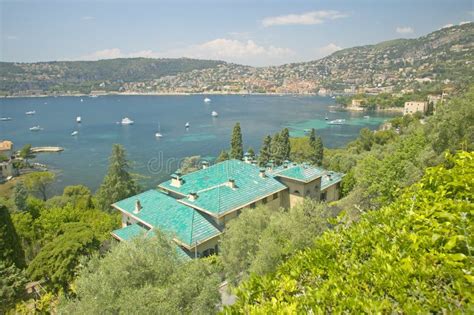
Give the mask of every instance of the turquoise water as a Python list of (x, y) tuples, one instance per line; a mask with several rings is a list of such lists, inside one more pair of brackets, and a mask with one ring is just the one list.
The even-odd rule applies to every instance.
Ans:
[[(305, 129), (316, 128), (327, 147), (339, 147), (354, 139), (363, 127), (375, 129), (384, 121), (394, 115), (377, 113), (365, 120), (363, 113), (340, 112), (330, 112), (328, 107), (335, 102), (330, 98), (315, 96), (247, 96), (229, 95), (209, 96), (213, 100), (209, 105), (203, 102), (204, 95), (188, 96), (107, 96), (95, 98), (82, 97), (32, 98), (0, 99), (0, 117), (12, 117), (12, 121), (0, 122), (0, 139), (11, 139), (17, 149), (30, 142), (34, 146), (60, 146), (65, 148), (64, 153), (38, 154), (37, 161), (48, 165), (57, 173), (58, 181), (55, 188), (59, 192), (65, 185), (84, 184), (94, 190), (98, 187), (106, 171), (112, 144), (117, 143), (123, 144), (133, 165), (133, 171), (141, 175), (141, 183), (144, 188), (154, 187), (176, 169), (179, 162), (184, 156), (199, 155), (212, 158), (228, 147), (233, 125), (237, 122), (241, 123), (245, 147), (259, 147), (264, 136), (288, 127), (292, 136), (302, 136)], [(326, 114), (330, 120), (343, 118), (347, 121), (346, 125), (328, 125), (324, 118)], [(128, 117), (135, 121), (135, 125), (125, 126), (116, 124), (124, 117)], [(32, 133), (29, 128), (39, 124), (44, 130)], [(155, 134), (159, 125), (164, 138), (156, 139)], [(82, 125), (75, 124), (76, 116), (82, 116)], [(36, 110), (35, 116), (26, 116), (25, 111)], [(213, 109), (220, 114), (216, 119), (211, 116)], [(73, 137), (69, 134), (77, 129), (80, 135)], [(183, 127), (188, 120), (192, 126), (187, 130)]]

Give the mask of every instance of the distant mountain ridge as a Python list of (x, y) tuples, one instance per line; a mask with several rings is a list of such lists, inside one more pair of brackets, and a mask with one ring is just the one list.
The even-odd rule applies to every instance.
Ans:
[(466, 24), (442, 29), (415, 39), (396, 39), (375, 44), (344, 49), (318, 60), (267, 67), (253, 67), (212, 60), (201, 60), (184, 58), (174, 59), (150, 59), (144, 58), (116, 59), (93, 61), (72, 61), (25, 63), (0, 63), (0, 93), (7, 95), (39, 93), (58, 94), (90, 93), (91, 91), (145, 93), (244, 93), (248, 92), (273, 93), (311, 93), (332, 91), (337, 92), (352, 91), (363, 88), (374, 89), (399, 90), (405, 88), (415, 88), (421, 84), (438, 84), (442, 82), (452, 82), (456, 84), (463, 84), (471, 81), (474, 64), (474, 23)]

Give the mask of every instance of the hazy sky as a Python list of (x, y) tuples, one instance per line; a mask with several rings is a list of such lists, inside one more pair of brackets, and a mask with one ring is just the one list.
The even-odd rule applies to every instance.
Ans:
[(270, 65), (317, 59), (342, 48), (374, 43), (399, 37), (409, 38), (421, 36), (450, 24), (457, 24), (472, 20), (474, 15), (473, 0), (394, 0), (262, 1), (201, 1), (197, 0), (191, 1), (106, 1), (48, 1), (0, 1), (0, 61), (95, 60), (109, 58), (142, 56), (147, 57), (186, 57), (216, 59), (251, 65)]

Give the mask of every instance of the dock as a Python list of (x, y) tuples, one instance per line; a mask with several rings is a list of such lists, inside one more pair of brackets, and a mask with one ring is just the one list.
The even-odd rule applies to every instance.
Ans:
[(48, 146), (44, 146), (46, 147), (35, 147), (31, 148), (31, 152), (34, 153), (49, 153), (60, 152), (64, 151), (64, 148), (60, 147)]

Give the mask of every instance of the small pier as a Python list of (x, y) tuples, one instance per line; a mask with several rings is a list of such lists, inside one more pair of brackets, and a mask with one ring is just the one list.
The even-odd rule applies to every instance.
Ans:
[(31, 152), (34, 153), (51, 153), (60, 152), (64, 151), (64, 148), (60, 147), (50, 146), (45, 146), (43, 147), (35, 147), (31, 148)]

